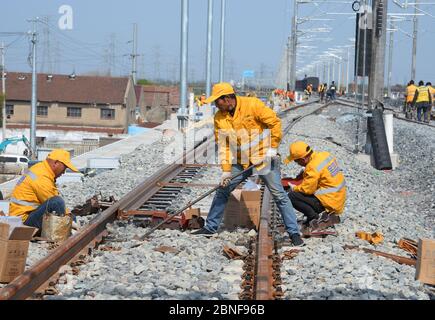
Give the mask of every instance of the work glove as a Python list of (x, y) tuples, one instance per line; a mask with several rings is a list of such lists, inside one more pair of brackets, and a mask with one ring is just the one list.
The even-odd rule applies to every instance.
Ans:
[(223, 187), (227, 187), (229, 184), (231, 180), (230, 177), (231, 179), (231, 172), (223, 172), (221, 176), (220, 182), (220, 186)]
[(270, 148), (267, 150), (266, 157), (273, 158), (277, 156), (277, 149), (275, 148)]

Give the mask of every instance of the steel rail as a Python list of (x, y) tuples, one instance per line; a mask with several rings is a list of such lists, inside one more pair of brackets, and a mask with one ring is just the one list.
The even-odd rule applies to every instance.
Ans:
[[(258, 231), (256, 249), (255, 271), (254, 288), (255, 300), (270, 300), (276, 298), (274, 285), (273, 255), (274, 241), (273, 237), (274, 233), (270, 226), (272, 209), (271, 206), (272, 196), (268, 188), (265, 188), (262, 199), (260, 221)], [(320, 111), (329, 106), (332, 102), (331, 101), (324, 104), (318, 108), (306, 114), (290, 120), (283, 132), (283, 136), (287, 135), (293, 126), (300, 121), (305, 118)], [(315, 100), (305, 104), (303, 105), (305, 106), (319, 101)], [(287, 111), (295, 110), (295, 108), (292, 108)]]
[[(392, 111), (393, 113), (394, 118), (398, 119), (399, 120), (406, 121), (412, 123), (423, 125), (430, 127), (435, 128), (435, 125), (429, 123), (421, 122), (416, 121), (416, 120), (404, 118), (398, 115), (403, 113), (399, 112), (398, 113), (396, 109), (384, 107), (385, 110)], [(353, 108), (359, 108), (352, 103), (352, 102), (341, 99), (337, 99), (336, 101), (335, 99), (335, 103), (339, 104)], [(364, 108), (364, 110), (369, 110), (365, 108)]]
[[(76, 234), (65, 241), (58, 247), (52, 251), (15, 279), (6, 286), (0, 290), (0, 300), (10, 300), (25, 299), (31, 297), (33, 293), (46, 283), (52, 277), (57, 273), (60, 267), (70, 262), (85, 250), (93, 246), (100, 241), (106, 230), (106, 225), (114, 221), (117, 217), (119, 210), (134, 210), (158, 191), (161, 187), (158, 183), (168, 182), (179, 173), (183, 170), (185, 164), (190, 162), (194, 163), (195, 154), (204, 153), (211, 142), (210, 135), (206, 141), (195, 146), (195, 148), (185, 153), (181, 159), (179, 159), (174, 163), (161, 169), (138, 185), (118, 201), (104, 211)], [(312, 101), (286, 110), (284, 112), (294, 110), (317, 101)]]
[(204, 152), (211, 141), (209, 138), (206, 143), (198, 144), (197, 148), (185, 153), (183, 157), (174, 163), (161, 169), (133, 189), (118, 201), (104, 211), (76, 234), (68, 239), (26, 271), (0, 290), (0, 300), (10, 300), (25, 299), (29, 297), (58, 271), (62, 265), (67, 264), (85, 249), (97, 238), (101, 237), (105, 230), (108, 223), (112, 222), (117, 218), (118, 210), (134, 209), (154, 194), (160, 187), (159, 182), (167, 182), (183, 170), (185, 162), (193, 161), (195, 153), (200, 152)]

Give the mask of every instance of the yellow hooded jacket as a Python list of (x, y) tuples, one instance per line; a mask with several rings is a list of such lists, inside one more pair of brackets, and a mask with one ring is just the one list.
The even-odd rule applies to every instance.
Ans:
[[(263, 102), (257, 98), (251, 97), (242, 97), (236, 96), (237, 104), (233, 118), (228, 112), (217, 111), (214, 118), (215, 138), (219, 146), (219, 157), (223, 171), (230, 172), (233, 163), (239, 163), (246, 169), (251, 163), (256, 164), (260, 163), (264, 160), (265, 154), (269, 148), (278, 148), (280, 142), (282, 137), (281, 126), (281, 121), (273, 110), (265, 106)], [(237, 151), (230, 148), (230, 145), (237, 145)], [(266, 165), (258, 165), (257, 169), (261, 169)], [(233, 155), (235, 158), (237, 152), (237, 160), (233, 160)]]
[(21, 176), (10, 198), (10, 216), (20, 216), (24, 223), (31, 212), (37, 209), (40, 205), (53, 196), (58, 196), (59, 194), (58, 190), (55, 184), (55, 175), (46, 160), (34, 165)]
[(328, 212), (333, 212), (339, 214), (343, 212), (346, 198), (346, 189), (344, 176), (337, 164), (337, 160), (328, 152), (313, 152), (309, 162), (306, 167), (303, 176), (303, 180), (301, 184), (294, 187), (294, 191), (303, 193), (309, 195), (314, 195), (321, 203)]

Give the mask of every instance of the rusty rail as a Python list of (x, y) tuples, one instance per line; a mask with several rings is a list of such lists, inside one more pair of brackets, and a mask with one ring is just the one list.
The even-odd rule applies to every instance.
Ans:
[(271, 214), (271, 204), (270, 206), (271, 196), (269, 191), (266, 187), (263, 194), (263, 200), (262, 204), (260, 222), (258, 230), (257, 251), (256, 271), (255, 280), (255, 300), (268, 300), (273, 299), (273, 273), (272, 264), (273, 242), (269, 227)]
[[(78, 256), (101, 241), (106, 231), (106, 225), (112, 222), (116, 219), (119, 210), (135, 210), (145, 201), (158, 191), (161, 187), (159, 183), (167, 183), (172, 178), (182, 171), (185, 163), (193, 162), (194, 155), (206, 152), (211, 140), (209, 135), (207, 142), (199, 144), (192, 150), (183, 155), (182, 161), (178, 161), (160, 170), (137, 186), (121, 199), (105, 210), (85, 227), (76, 234), (68, 239), (5, 287), (0, 290), (0, 300), (8, 300), (24, 299), (28, 298), (58, 272), (60, 267), (69, 263)], [(267, 270), (272, 270), (271, 265), (272, 264), (271, 255), (273, 245), (269, 237), (268, 244), (261, 244), (261, 251), (264, 256), (261, 260), (261, 264), (265, 263), (269, 266)], [(268, 298), (274, 297), (271, 289), (266, 289), (262, 283), (258, 284), (259, 299), (263, 299), (263, 292), (266, 292)], [(271, 288), (273, 283), (273, 278), (268, 278), (262, 264), (259, 269), (263, 275), (257, 279), (263, 279)], [(263, 227), (266, 236), (260, 236), (266, 238), (269, 233), (268, 228)], [(294, 124), (304, 117), (298, 117), (298, 120), (292, 123)], [(298, 106), (287, 111), (296, 109), (303, 106)]]
[[(276, 208), (274, 208), (272, 196), (269, 190), (265, 188), (262, 201), (260, 221), (257, 240), (256, 251), (255, 273), (254, 292), (256, 300), (266, 300), (277, 299), (282, 297), (280, 269), (281, 259), (277, 253), (276, 242), (274, 239), (275, 225), (271, 225), (272, 215), (276, 213)], [(329, 106), (332, 102), (328, 102), (311, 112), (293, 119), (289, 123), (284, 130), (283, 135), (287, 134), (293, 126), (307, 116), (318, 113), (325, 108)], [(288, 111), (294, 110), (312, 103), (319, 102), (315, 100), (308, 103), (303, 104), (289, 110)]]
[[(0, 300), (12, 300), (25, 299), (32, 296), (35, 291), (49, 280), (59, 270), (61, 266), (68, 263), (94, 243), (100, 241), (108, 223), (113, 222), (117, 217), (118, 210), (133, 210), (138, 208), (141, 204), (152, 196), (156, 191), (160, 189), (159, 182), (167, 182), (183, 170), (183, 161), (175, 161), (180, 163), (174, 163), (160, 170), (137, 186), (121, 199), (105, 210), (85, 227), (76, 234), (68, 239), (26, 271), (0, 290)], [(189, 151), (183, 157), (185, 163), (193, 161), (195, 153), (204, 152), (210, 142), (208, 138), (208, 142), (198, 145), (197, 148)]]
[(383, 252), (371, 249), (358, 247), (358, 246), (345, 245), (343, 248), (346, 249), (354, 249), (363, 251), (367, 253), (375, 254), (375, 255), (384, 257), (392, 260), (400, 264), (404, 264), (412, 266), (416, 266), (416, 260), (411, 258), (396, 255)]

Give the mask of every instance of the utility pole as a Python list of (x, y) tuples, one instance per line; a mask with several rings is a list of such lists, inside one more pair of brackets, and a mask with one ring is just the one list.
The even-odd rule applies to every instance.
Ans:
[(349, 75), (350, 59), (350, 48), (348, 45), (347, 50), (347, 59), (346, 76), (346, 86), (345, 91), (346, 95), (348, 93), (349, 83)]
[(341, 56), (339, 60), (338, 58), (338, 83), (337, 81), (338, 92), (340, 92), (340, 88), (342, 83), (342, 77), (341, 79), (342, 73), (342, 61)]
[(335, 81), (335, 59), (334, 57), (330, 58), (333, 60), (331, 60), (332, 68), (332, 80), (330, 81)]
[(291, 43), (291, 37), (288, 37), (288, 39), (286, 49), (286, 81), (287, 85), (286, 90), (289, 91), (290, 89), (290, 81), (291, 77), (290, 73), (291, 73), (290, 61)]
[(395, 26), (393, 21), (390, 22), (391, 28), (389, 38), (389, 54), (388, 59), (387, 86), (387, 93), (389, 98), (391, 98), (391, 88), (392, 68), (393, 53), (394, 39), (394, 30)]
[(205, 93), (208, 98), (211, 94), (211, 73), (212, 51), (212, 29), (213, 23), (212, 25), (213, 17), (213, 0), (208, 0), (208, 10), (207, 31), (207, 40), (206, 61), (206, 88)]
[(187, 94), (187, 82), (188, 62), (187, 58), (188, 50), (188, 10), (189, 0), (182, 0), (181, 7), (181, 32), (180, 67), (180, 96), (179, 101), (180, 105), (179, 107), (178, 124), (178, 128), (181, 129), (186, 126), (187, 114), (186, 110)]
[(290, 88), (291, 90), (295, 90), (296, 77), (296, 69), (297, 47), (297, 26), (298, 4), (298, 0), (294, 0), (293, 3), (294, 3), (293, 12), (292, 24), (291, 39), (292, 44), (291, 45), (291, 60), (290, 81)]
[(134, 23), (133, 26), (133, 50), (131, 55), (132, 61), (132, 72), (133, 84), (136, 85), (136, 81), (137, 65), (137, 59), (136, 59), (138, 55), (137, 52), (137, 23)]
[(3, 41), (2, 44), (0, 48), (1, 52), (1, 68), (2, 88), (2, 95), (3, 99), (2, 106), (2, 139), (5, 140), (6, 136), (6, 99), (5, 78), (5, 62), (4, 58), (5, 54), (5, 47)]
[(371, 52), (372, 56), (372, 64), (369, 76), (369, 88), (368, 93), (369, 101), (369, 108), (376, 108), (383, 102), (384, 94), (384, 74), (385, 58), (386, 40), (387, 12), (388, 0), (373, 0), (372, 5), (373, 18), (372, 21), (373, 30), (372, 35), (372, 48)]
[(221, 0), (221, 16), (220, 45), (220, 60), (219, 67), (220, 65), (219, 74), (219, 82), (223, 82), (224, 74), (224, 52), (225, 32), (225, 16), (226, 0)]
[(416, 74), (416, 61), (417, 43), (418, 23), (417, 8), (418, 10), (418, 0), (415, 0), (414, 10), (413, 25), (413, 38), (412, 57), (412, 64), (411, 75), (411, 79), (416, 80), (415, 78)]
[(31, 42), (32, 44), (32, 84), (31, 107), (31, 112), (30, 135), (30, 141), (33, 154), (36, 151), (36, 120), (37, 98), (37, 77), (36, 66), (37, 58), (36, 60), (37, 50), (37, 39), (36, 24), (37, 20), (33, 20), (33, 30), (31, 34), (32, 38)]

